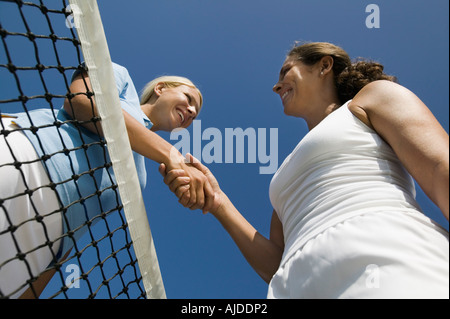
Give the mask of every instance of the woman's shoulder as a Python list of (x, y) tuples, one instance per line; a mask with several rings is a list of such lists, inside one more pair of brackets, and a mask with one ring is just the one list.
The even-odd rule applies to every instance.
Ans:
[(406, 88), (395, 82), (390, 81), (386, 80), (378, 80), (369, 83), (365, 86), (355, 95), (354, 99), (365, 98), (386, 98), (392, 95), (399, 94), (406, 89)]
[(112, 62), (113, 69), (118, 72), (128, 73), (128, 71), (126, 67), (121, 65), (114, 62)]
[(359, 91), (348, 105), (349, 110), (362, 121), (369, 126), (373, 127), (369, 117), (371, 113), (385, 112), (391, 110), (392, 107), (397, 107), (404, 105), (403, 100), (404, 101), (416, 95), (400, 84), (386, 80), (377, 80), (368, 84)]
[(395, 82), (390, 81), (386, 80), (378, 80), (370, 83), (363, 87), (355, 96), (352, 102), (357, 104), (359, 103), (361, 107), (369, 107), (374, 105), (381, 104), (389, 103), (395, 100), (400, 99), (409, 95), (414, 94), (405, 87)]
[(127, 68), (119, 64), (112, 62), (113, 69), (116, 79), (118, 78), (122, 81), (131, 81), (130, 76), (128, 71)]
[(393, 106), (400, 106), (405, 104), (403, 102), (412, 98), (417, 99), (416, 95), (411, 91), (405, 87), (397, 83), (386, 80), (378, 80), (368, 84), (357, 93), (350, 104), (354, 107), (355, 105), (367, 112), (375, 111), (379, 111), (382, 109), (387, 109)]

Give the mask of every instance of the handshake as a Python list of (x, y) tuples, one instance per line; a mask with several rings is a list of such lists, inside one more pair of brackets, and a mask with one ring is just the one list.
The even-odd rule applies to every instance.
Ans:
[(199, 162), (200, 161), (190, 154), (186, 154), (186, 160), (180, 163), (179, 167), (175, 167), (167, 168), (164, 163), (160, 164), (159, 171), (164, 178), (164, 182), (177, 197), (182, 205), (192, 210), (201, 209), (204, 215), (209, 212), (214, 214), (218, 211), (224, 201), (223, 197), (225, 196), (221, 190), (216, 179), (209, 169)]

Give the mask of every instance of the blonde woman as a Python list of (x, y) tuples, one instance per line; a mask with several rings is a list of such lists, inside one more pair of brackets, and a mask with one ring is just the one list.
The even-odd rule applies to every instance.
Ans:
[[(101, 140), (102, 130), (99, 122), (95, 120), (97, 115), (95, 103), (92, 97), (89, 76), (86, 71), (76, 71), (72, 78), (69, 95), (61, 109), (54, 112), (48, 109), (41, 109), (29, 112), (30, 120), (26, 113), (12, 114), (7, 117), (2, 116), (2, 128), (7, 134), (0, 135), (0, 194), (2, 213), (0, 217), (0, 291), (3, 296), (19, 297), (27, 287), (20, 288), (26, 280), (39, 275), (51, 263), (66, 255), (74, 244), (87, 230), (86, 224), (100, 220), (99, 215), (117, 207), (116, 195), (112, 189), (114, 174), (112, 168), (105, 164), (106, 153)], [(170, 131), (176, 128), (189, 126), (199, 113), (203, 103), (202, 94), (190, 80), (182, 77), (168, 76), (157, 78), (146, 85), (140, 100), (127, 70), (121, 66), (113, 64), (117, 88), (142, 190), (146, 186), (146, 176), (144, 158), (166, 164), (168, 168), (184, 170), (190, 177), (190, 192), (193, 208), (207, 206), (213, 193), (206, 177), (196, 169), (184, 163), (184, 157), (154, 131)], [(38, 294), (43, 287), (35, 284), (34, 294)], [(15, 258), (19, 252), (24, 254), (23, 258)], [(6, 231), (13, 226), (14, 232)], [(16, 193), (24, 196), (13, 197)], [(44, 247), (35, 250), (40, 244)]]
[[(290, 51), (281, 69), (278, 82), (272, 90), (280, 96), (286, 115), (302, 118), (306, 121), (310, 130), (285, 160), (272, 179), (269, 192), (273, 210), (270, 237), (266, 239), (250, 225), (220, 189), (212, 173), (200, 163), (196, 164), (209, 178), (219, 196), (211, 212), (223, 225), (254, 269), (268, 284), (268, 298), (449, 298), (449, 233), (425, 216), (415, 199), (414, 178), (429, 197), (449, 220), (449, 137), (425, 104), (412, 92), (396, 83), (394, 77), (384, 74), (382, 64), (366, 61), (352, 63), (347, 53), (341, 48), (332, 44), (319, 42), (297, 45)], [(165, 181), (184, 204), (187, 199), (183, 194), (184, 172), (175, 170), (168, 173), (162, 170)]]

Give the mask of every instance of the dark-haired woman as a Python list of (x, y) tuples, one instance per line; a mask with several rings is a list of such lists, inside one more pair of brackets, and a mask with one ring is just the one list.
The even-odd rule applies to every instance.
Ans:
[[(362, 61), (352, 64), (348, 55), (344, 50), (330, 43), (307, 43), (293, 48), (283, 64), (278, 81), (273, 90), (281, 97), (285, 114), (305, 119), (310, 131), (299, 143), (274, 175), (270, 187), (270, 198), (274, 209), (269, 240), (259, 234), (233, 206), (208, 169), (199, 163), (194, 164), (206, 174), (218, 194), (212, 213), (230, 234), (250, 264), (269, 285), (268, 298), (449, 298), (449, 251), (448, 232), (426, 217), (415, 200), (413, 177), (448, 219), (449, 209), (449, 136), (428, 109), (412, 92), (394, 82), (395, 78), (384, 74), (382, 64)], [(170, 171), (167, 175), (161, 170), (166, 182), (180, 199), (182, 204), (188, 201), (183, 184), (188, 181), (179, 170)]]

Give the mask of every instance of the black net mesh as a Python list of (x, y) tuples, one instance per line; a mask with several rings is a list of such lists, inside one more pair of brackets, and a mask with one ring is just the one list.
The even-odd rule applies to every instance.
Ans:
[[(89, 90), (85, 76), (89, 72), (84, 68), (81, 47), (74, 27), (69, 4), (63, 0), (35, 1), (31, 2), (0, 0), (0, 111), (1, 115), (0, 138), (0, 298), (34, 297), (51, 298), (145, 298), (145, 293), (133, 249), (107, 150), (107, 143), (98, 133), (86, 133), (85, 124), (99, 125), (99, 118), (94, 115), (94, 93)], [(74, 117), (61, 116), (61, 109), (65, 101), (76, 115), (76, 105), (72, 102), (79, 94), (91, 99), (92, 115), (90, 121), (79, 121)], [(87, 86), (84, 92), (70, 92), (71, 79), (74, 72), (78, 72)], [(51, 174), (56, 157), (65, 175)], [(68, 185), (73, 190), (69, 201), (61, 191)], [(35, 155), (21, 144), (31, 140)], [(65, 132), (71, 131), (78, 143), (68, 140)], [(77, 220), (83, 220), (78, 224), (72, 223), (70, 214), (77, 214)], [(47, 109), (46, 122), (42, 121), (39, 111)], [(55, 145), (59, 145), (58, 149), (48, 148), (49, 140)], [(36, 177), (37, 166), (42, 174)], [(11, 283), (11, 275), (16, 279)], [(21, 120), (16, 117), (19, 112)], [(91, 187), (85, 188), (87, 182)]]

